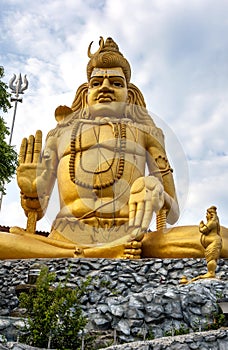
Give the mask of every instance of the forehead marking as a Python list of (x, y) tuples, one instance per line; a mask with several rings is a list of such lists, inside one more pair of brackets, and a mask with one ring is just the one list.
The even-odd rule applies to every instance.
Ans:
[(121, 69), (116, 70), (114, 69), (108, 69), (94, 68), (91, 75), (91, 78), (95, 76), (113, 76), (117, 75), (123, 77), (125, 80), (125, 77)]

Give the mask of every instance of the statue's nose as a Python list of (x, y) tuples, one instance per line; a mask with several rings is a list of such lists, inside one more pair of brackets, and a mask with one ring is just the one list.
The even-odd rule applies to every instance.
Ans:
[(104, 78), (104, 79), (101, 86), (100, 87), (100, 91), (113, 91), (112, 87), (108, 78)]

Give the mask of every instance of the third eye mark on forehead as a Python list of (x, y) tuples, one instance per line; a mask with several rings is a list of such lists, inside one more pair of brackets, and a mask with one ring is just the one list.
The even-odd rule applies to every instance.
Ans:
[(107, 78), (111, 76), (113, 77), (117, 76), (122, 78), (125, 79), (125, 77), (123, 73), (122, 75), (120, 70), (110, 69), (104, 69), (94, 68), (94, 69), (91, 75), (91, 78), (96, 77), (94, 76), (105, 77), (103, 78), (107, 77)]

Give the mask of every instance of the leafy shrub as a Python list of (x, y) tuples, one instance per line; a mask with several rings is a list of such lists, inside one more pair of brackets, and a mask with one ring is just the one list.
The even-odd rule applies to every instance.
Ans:
[(30, 289), (29, 293), (21, 293), (19, 299), (21, 308), (26, 308), (28, 320), (21, 336), (20, 339), (27, 344), (39, 347), (50, 347), (58, 349), (80, 349), (81, 341), (80, 333), (82, 333), (87, 323), (86, 319), (82, 314), (81, 299), (90, 284), (90, 279), (80, 282), (80, 287), (76, 287), (73, 289), (67, 288), (67, 277), (64, 283), (58, 283), (56, 287), (53, 287), (56, 277), (55, 273), (50, 273), (47, 267), (43, 267), (41, 271), (36, 283), (35, 287)]

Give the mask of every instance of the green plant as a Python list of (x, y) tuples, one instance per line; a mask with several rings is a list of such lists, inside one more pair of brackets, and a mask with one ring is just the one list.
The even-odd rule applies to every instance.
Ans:
[(20, 306), (27, 309), (27, 314), (28, 320), (24, 330), (24, 334), (19, 338), (27, 344), (40, 347), (44, 347), (51, 346), (57, 349), (80, 349), (81, 341), (81, 335), (87, 322), (86, 318), (82, 314), (81, 299), (90, 284), (91, 280), (80, 281), (80, 286), (73, 289), (67, 287), (68, 276), (64, 283), (58, 283), (57, 286), (53, 287), (55, 281), (56, 275), (49, 272), (47, 267), (43, 267), (41, 271), (36, 284), (35, 288), (30, 289), (29, 294), (21, 293), (19, 298)]
[(213, 319), (213, 322), (211, 323), (208, 322), (208, 324), (205, 328), (205, 330), (215, 330), (220, 328), (225, 325), (225, 320), (226, 322), (225, 315), (223, 313), (217, 312), (213, 312), (212, 315)]
[(154, 333), (150, 327), (149, 329), (146, 336), (146, 340), (151, 340), (155, 339), (155, 337)]
[[(17, 166), (17, 154), (13, 146), (9, 145), (6, 141), (6, 137), (10, 134), (9, 130), (2, 116), (0, 116), (0, 191), (3, 195), (6, 193), (5, 188), (5, 184), (8, 183), (14, 174)], [(6, 113), (11, 106), (9, 101), (10, 95), (7, 91), (7, 86), (1, 79), (4, 75), (4, 68), (0, 65), (0, 111)]]
[(7, 339), (5, 335), (0, 334), (0, 344), (6, 345), (7, 343)]
[(224, 293), (221, 291), (216, 291), (216, 297), (217, 301), (222, 298), (224, 297)]
[(173, 330), (169, 331), (165, 331), (164, 334), (164, 336), (175, 336), (179, 335), (188, 334), (189, 332), (189, 328), (186, 328), (184, 324), (181, 324), (179, 328), (173, 328)]
[(137, 337), (140, 339), (143, 339), (144, 341), (147, 340), (153, 340), (155, 337), (153, 330), (153, 328), (149, 327), (151, 328), (146, 329), (145, 326), (137, 333)]
[(200, 331), (215, 330), (220, 328), (225, 325), (226, 321), (225, 315), (222, 312), (222, 310), (218, 309), (218, 311), (215, 311), (210, 314), (208, 314), (205, 316), (206, 320), (202, 321), (199, 317), (198, 320), (194, 322), (194, 325), (193, 330), (196, 331)]

